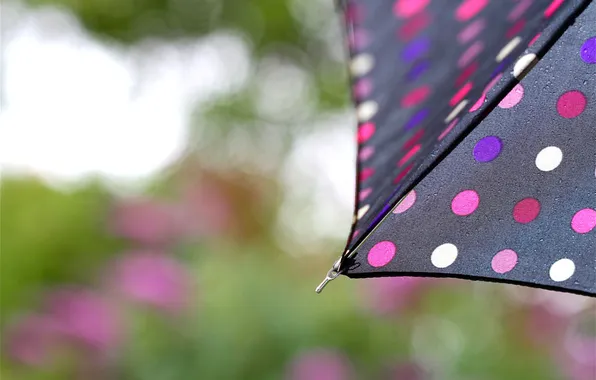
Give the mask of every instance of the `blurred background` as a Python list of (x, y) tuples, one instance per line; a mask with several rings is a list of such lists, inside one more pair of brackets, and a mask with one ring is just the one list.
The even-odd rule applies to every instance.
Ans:
[(596, 379), (596, 322), (593, 299), (502, 285), (450, 280), (412, 279), (336, 280), (318, 297), (313, 290), (342, 250), (352, 220), (355, 156), (355, 124), (345, 66), (346, 52), (338, 15), (331, 0), (2, 0), (0, 158), (2, 166), (1, 243), (1, 378), (8, 380), (123, 379), (127, 380), (218, 379), (354, 380), (359, 379), (425, 380)]

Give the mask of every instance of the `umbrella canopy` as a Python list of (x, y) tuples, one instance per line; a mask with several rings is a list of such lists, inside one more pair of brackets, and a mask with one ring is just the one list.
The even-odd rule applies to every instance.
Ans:
[(596, 296), (596, 3), (583, 0), (441, 0), (396, 0), (375, 1), (359, 0), (343, 4), (351, 58), (350, 66), (358, 123), (358, 174), (353, 228), (344, 253), (329, 273), (327, 281), (342, 273), (350, 277), (401, 276), (438, 276), (506, 282)]

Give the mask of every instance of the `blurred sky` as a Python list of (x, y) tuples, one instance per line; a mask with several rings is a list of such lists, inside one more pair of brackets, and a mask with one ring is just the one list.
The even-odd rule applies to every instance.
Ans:
[[(3, 2), (2, 83), (2, 107), (0, 111), (0, 161), (4, 174), (33, 174), (56, 186), (69, 186), (89, 176), (98, 176), (111, 186), (139, 184), (182, 157), (187, 145), (192, 112), (200, 112), (202, 104), (238, 91), (247, 83), (248, 77), (258, 71), (251, 53), (251, 47), (242, 36), (231, 31), (218, 31), (203, 38), (173, 42), (150, 40), (128, 46), (97, 40), (84, 29), (73, 14), (53, 7), (29, 8), (20, 3)], [(285, 199), (280, 212), (281, 225), (299, 240), (312, 234), (345, 238), (354, 198), (355, 145), (353, 137), (353, 117), (349, 109), (337, 114), (315, 116), (315, 131), (298, 137), (284, 167), (282, 178)], [(274, 120), (284, 108), (280, 101), (309, 107), (309, 77), (304, 70), (290, 65), (268, 65), (261, 62), (260, 67), (268, 67), (259, 94), (255, 94), (257, 110)], [(237, 145), (255, 155), (254, 149), (241, 139)], [(296, 217), (306, 218), (306, 223), (296, 223)]]

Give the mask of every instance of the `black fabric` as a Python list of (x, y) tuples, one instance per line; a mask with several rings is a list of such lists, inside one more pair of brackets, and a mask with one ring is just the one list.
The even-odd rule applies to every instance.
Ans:
[[(507, 68), (537, 34), (551, 24), (558, 14), (571, 15), (584, 1), (568, 1), (554, 6), (551, 0), (447, 0), (371, 1), (361, 0), (347, 2), (344, 12), (346, 16), (352, 62), (357, 69), (365, 56), (372, 56), (374, 63), (368, 72), (353, 72), (354, 97), (357, 109), (372, 102), (377, 105), (377, 111), (369, 118), (361, 118), (359, 125), (359, 149), (358, 174), (354, 223), (345, 251), (351, 251), (363, 241), (377, 224), (435, 162), (440, 153), (449, 150), (454, 138), (438, 141), (448, 123), (444, 121), (460, 103), (467, 102), (461, 113), (465, 112), (482, 93), (488, 83)], [(499, 51), (513, 40), (519, 41), (515, 48), (502, 59), (497, 59)], [(468, 130), (475, 120), (468, 120), (451, 133), (456, 136)], [(472, 87), (456, 104), (449, 104), (454, 95), (467, 86)], [(468, 33), (468, 39), (461, 38), (463, 32), (478, 24), (482, 26), (476, 34)], [(462, 59), (470, 52), (480, 47), (478, 54), (469, 59)], [(366, 139), (371, 125), (375, 128), (373, 135)], [(415, 103), (416, 97), (423, 100)]]
[[(521, 62), (534, 52), (540, 60), (518, 84), (514, 74), (505, 74), (486, 95), (486, 100), (475, 104), (480, 107), (469, 112), (469, 107), (484, 97), (479, 93), (471, 96), (460, 120), (439, 144), (430, 142), (420, 152), (416, 167), (399, 185), (407, 191), (409, 182), (418, 184), (405, 198), (397, 191), (396, 196), (403, 200), (397, 208), (389, 208), (387, 218), (378, 224), (371, 222), (375, 217), (361, 218), (357, 225), (372, 223), (374, 231), (352, 241), (349, 248), (358, 248), (343, 263), (344, 274), (353, 277), (412, 275), (456, 277), (513, 283), (592, 295), (596, 294), (596, 149), (596, 4), (583, 1), (567, 1), (550, 20), (538, 41), (520, 58)], [(376, 200), (371, 210), (382, 209), (388, 187), (380, 186), (382, 195), (371, 193)], [(442, 133), (438, 116), (429, 124), (434, 136)], [(382, 149), (385, 155), (393, 157), (389, 147)], [(498, 34), (504, 29), (502, 25), (496, 30), (485, 32)], [(393, 150), (399, 150), (400, 143), (396, 142)], [(449, 85), (440, 81), (439, 89)], [(513, 70), (515, 61), (511, 61), (509, 70)], [(512, 51), (510, 58), (520, 56)], [(359, 183), (360, 190), (367, 184)]]

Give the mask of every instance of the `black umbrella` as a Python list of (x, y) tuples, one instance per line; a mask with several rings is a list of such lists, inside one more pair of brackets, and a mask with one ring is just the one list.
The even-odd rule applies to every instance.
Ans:
[(355, 0), (342, 4), (350, 52), (350, 69), (358, 123), (358, 173), (353, 227), (344, 252), (317, 291), (340, 273), (353, 278), (388, 276), (452, 277), (518, 284), (596, 296), (596, 3), (582, 0)]

